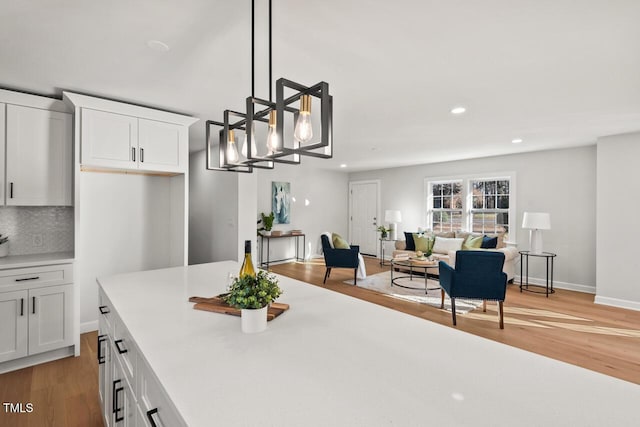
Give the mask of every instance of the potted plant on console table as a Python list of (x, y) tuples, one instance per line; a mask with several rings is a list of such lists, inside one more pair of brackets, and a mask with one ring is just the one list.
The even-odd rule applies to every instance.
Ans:
[(246, 333), (253, 333), (260, 332), (266, 329), (268, 309), (269, 304), (274, 301), (282, 294), (282, 290), (279, 288), (277, 279), (272, 275), (267, 272), (260, 270), (255, 277), (247, 274), (235, 279), (232, 284), (228, 293), (222, 298), (226, 303), (233, 307), (241, 309), (241, 317), (242, 331)]
[(261, 213), (261, 218), (258, 222), (258, 223), (262, 222), (263, 226), (262, 228), (258, 229), (258, 230), (262, 235), (266, 236), (270, 236), (273, 225), (274, 220), (275, 216), (273, 212), (269, 212), (271, 213), (268, 215), (263, 214), (265, 213)]

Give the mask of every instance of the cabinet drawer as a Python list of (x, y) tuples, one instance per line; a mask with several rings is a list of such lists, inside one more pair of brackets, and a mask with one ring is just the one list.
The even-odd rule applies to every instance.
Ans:
[(114, 313), (113, 322), (114, 322), (113, 329), (114, 344), (116, 357), (120, 362), (126, 377), (131, 384), (134, 384), (134, 379), (137, 373), (136, 367), (138, 350), (130, 334), (118, 316)]
[(156, 426), (171, 427), (187, 426), (186, 425), (167, 396), (164, 390), (144, 359), (141, 356), (138, 361), (138, 383), (137, 388), (138, 404), (143, 414), (143, 418), (146, 422), (146, 425), (152, 425), (148, 417), (152, 417)]
[(71, 264), (56, 265), (36, 267), (12, 269), (4, 270), (0, 271), (0, 290), (4, 291), (14, 287), (19, 288), (29, 287), (29, 288), (45, 286), (49, 286), (65, 284), (69, 284), (73, 282), (73, 268)]

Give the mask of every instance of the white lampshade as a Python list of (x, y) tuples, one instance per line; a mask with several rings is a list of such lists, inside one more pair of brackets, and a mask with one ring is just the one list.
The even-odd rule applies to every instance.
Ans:
[(386, 210), (385, 213), (385, 220), (386, 222), (397, 223), (402, 221), (401, 212), (398, 210)]
[(550, 220), (550, 213), (525, 212), (523, 218), (522, 228), (529, 229), (546, 230), (551, 229)]

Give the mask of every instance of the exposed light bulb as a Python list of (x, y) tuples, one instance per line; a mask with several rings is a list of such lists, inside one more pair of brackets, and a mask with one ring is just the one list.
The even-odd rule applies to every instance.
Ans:
[[(255, 128), (253, 124), (252, 123), (251, 132), (251, 154), (252, 158), (256, 157), (257, 155), (257, 147), (255, 137)], [(245, 132), (243, 144), (241, 151), (242, 155), (246, 158), (248, 158), (248, 134), (246, 133)]]
[(300, 109), (294, 132), (294, 138), (301, 143), (308, 143), (313, 137), (313, 132), (310, 113), (311, 113), (311, 95), (302, 95), (300, 102)]
[(227, 163), (234, 163), (238, 161), (239, 157), (237, 147), (235, 142), (234, 131), (230, 130), (229, 132), (226, 151)]
[(276, 131), (276, 111), (270, 111), (269, 120), (269, 128), (267, 138), (267, 149), (269, 155), (273, 154), (278, 151), (279, 145), (279, 140), (278, 135)]

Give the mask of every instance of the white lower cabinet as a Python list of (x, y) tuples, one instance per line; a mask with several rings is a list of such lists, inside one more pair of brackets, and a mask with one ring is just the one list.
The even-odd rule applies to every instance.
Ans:
[(98, 341), (99, 391), (103, 415), (106, 427), (179, 427), (185, 425), (139, 350), (135, 342), (106, 295), (99, 289), (100, 312)]
[(0, 293), (0, 350), (0, 362), (40, 353), (68, 346), (73, 345), (72, 324), (72, 317), (73, 285), (68, 284)]

